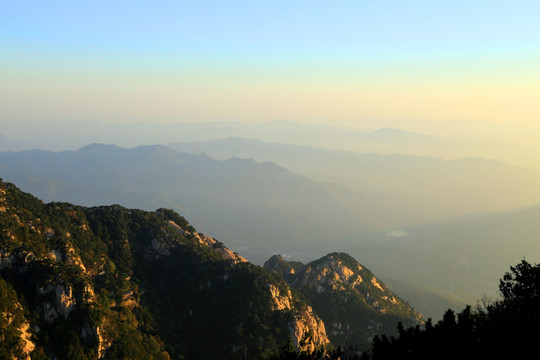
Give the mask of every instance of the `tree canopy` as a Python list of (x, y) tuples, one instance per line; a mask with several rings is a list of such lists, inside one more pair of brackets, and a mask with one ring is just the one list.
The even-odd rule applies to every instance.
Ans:
[(522, 359), (537, 352), (536, 342), (540, 335), (540, 266), (523, 260), (518, 264), (510, 268), (500, 281), (499, 288), (502, 298), (486, 305), (479, 306), (474, 310), (469, 306), (456, 315), (453, 311), (449, 310), (445, 313), (444, 318), (435, 325), (429, 321), (424, 328), (418, 327), (406, 329), (399, 325), (399, 336), (388, 338), (384, 336), (375, 338), (371, 355), (373, 360), (392, 359), (476, 359), (480, 358), (501, 359)]

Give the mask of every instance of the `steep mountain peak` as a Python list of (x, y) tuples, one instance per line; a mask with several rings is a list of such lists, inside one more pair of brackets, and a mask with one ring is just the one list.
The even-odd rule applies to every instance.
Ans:
[(274, 255), (268, 259), (263, 265), (265, 269), (275, 272), (283, 277), (296, 273), (294, 269), (281, 255)]
[(367, 342), (378, 331), (393, 333), (396, 321), (402, 321), (409, 324), (418, 324), (422, 322), (420, 314), (388, 289), (384, 283), (374, 276), (372, 272), (363, 266), (348, 254), (335, 252), (309, 263), (300, 268), (292, 269), (291, 264), (278, 255), (271, 257), (264, 265), (267, 269), (282, 275), (289, 285), (306, 297), (315, 311), (327, 325), (327, 330), (332, 343), (338, 345), (344, 345), (351, 336), (360, 336), (362, 341)]
[(308, 264), (296, 273), (295, 286), (309, 286), (319, 293), (330, 290), (339, 291), (354, 289), (363, 286), (364, 281), (377, 284), (377, 289), (384, 291), (374, 276), (363, 268), (356, 260), (349, 255), (344, 253), (332, 253)]

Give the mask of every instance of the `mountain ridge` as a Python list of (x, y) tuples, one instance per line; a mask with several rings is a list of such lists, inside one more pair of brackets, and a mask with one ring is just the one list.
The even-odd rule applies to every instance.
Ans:
[[(93, 144), (83, 150), (60, 152), (40, 152), (0, 153), (0, 176), (19, 185), (22, 189), (35, 194), (47, 201), (67, 201), (87, 206), (115, 203), (148, 210), (160, 207), (171, 207), (183, 213), (189, 213), (190, 218), (197, 227), (226, 241), (234, 248), (249, 246), (254, 249), (250, 256), (256, 255), (260, 248), (275, 243), (287, 244), (279, 239), (297, 237), (299, 242), (322, 242), (338, 229), (346, 234), (351, 235), (370, 229), (373, 225), (361, 219), (339, 200), (323, 185), (293, 173), (272, 163), (262, 163), (236, 158), (224, 161), (212, 159), (208, 156), (182, 153), (159, 146), (147, 146), (128, 149), (105, 145)], [(276, 221), (282, 222), (284, 226), (276, 227)], [(257, 259), (262, 263), (267, 256)]]
[[(279, 350), (290, 336), (297, 348), (312, 351), (328, 343), (323, 323), (312, 310), (290, 291), (284, 281), (256, 265), (251, 264), (216, 240), (197, 232), (184, 218), (171, 210), (163, 209), (150, 212), (113, 205), (88, 208), (60, 202), (46, 204), (0, 179), (0, 284), (13, 302), (13, 290), (22, 299), (23, 319), (12, 309), (8, 318), (17, 316), (19, 320), (10, 323), (20, 329), (17, 342), (20, 346), (10, 350), (12, 354), (24, 358), (43, 359), (47, 358), (72, 359), (144, 357), (151, 359), (182, 358), (200, 359), (220, 357), (235, 359), (242, 353), (266, 357)], [(203, 346), (209, 337), (213, 340), (213, 347)], [(31, 347), (24, 339), (31, 339)]]
[[(305, 146), (266, 142), (258, 140), (234, 137), (206, 142), (173, 144), (169, 146), (179, 150), (195, 153), (204, 153), (216, 158), (227, 158), (231, 156), (239, 156), (260, 161), (272, 161), (283, 167), (314, 180), (330, 183), (337, 183), (358, 194), (363, 194), (366, 200), (385, 209), (374, 212), (375, 217), (385, 219), (386, 227), (407, 226), (460, 215), (492, 210), (501, 210), (540, 203), (540, 193), (536, 184), (540, 179), (540, 171), (524, 168), (497, 160), (471, 156), (454, 159), (446, 159), (433, 155), (427, 156), (395, 154), (358, 153), (341, 150), (330, 150)], [(355, 207), (355, 200), (347, 204)], [(412, 208), (409, 204), (416, 204)]]

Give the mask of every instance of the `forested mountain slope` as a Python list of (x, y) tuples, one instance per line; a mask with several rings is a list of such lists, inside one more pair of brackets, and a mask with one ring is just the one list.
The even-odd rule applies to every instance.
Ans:
[(0, 181), (0, 313), (2, 345), (2, 356), (38, 359), (114, 359), (135, 358), (158, 359), (235, 359), (246, 354), (251, 358), (270, 356), (291, 338), (298, 347), (310, 350), (328, 344), (324, 325), (307, 304), (298, 299), (283, 280), (276, 275), (250, 263), (214, 239), (199, 233), (182, 217), (170, 210), (161, 209), (153, 212), (127, 209), (117, 205), (87, 208), (66, 203), (44, 203), (9, 183)]

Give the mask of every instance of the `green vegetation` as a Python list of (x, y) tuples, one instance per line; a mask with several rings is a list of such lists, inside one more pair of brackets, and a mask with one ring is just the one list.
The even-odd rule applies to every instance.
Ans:
[[(224, 259), (219, 250), (225, 249), (218, 241), (206, 242), (186, 220), (171, 210), (161, 209), (154, 212), (126, 209), (118, 205), (88, 208), (62, 203), (45, 204), (8, 183), (0, 182), (0, 359), (26, 358), (29, 352), (32, 360), (57, 359), (254, 359), (258, 358), (275, 360), (340, 359), (521, 359), (536, 351), (535, 345), (540, 333), (540, 265), (532, 265), (523, 260), (504, 275), (500, 282), (501, 299), (473, 308), (469, 306), (457, 313), (448, 309), (441, 321), (410, 326), (404, 320), (417, 320), (418, 314), (393, 294), (366, 269), (345, 253), (334, 253), (303, 266), (275, 258), (275, 273), (245, 262)], [(289, 327), (297, 310), (307, 305), (299, 297), (306, 300), (326, 323), (327, 331), (335, 340), (333, 346), (311, 352), (298, 352), (293, 348)], [(288, 292), (288, 286), (279, 273), (293, 286), (292, 308), (277, 311), (269, 287), (274, 287), (282, 294)], [(399, 320), (395, 335), (380, 335), (390, 327), (394, 328)], [(365, 337), (377, 334), (368, 349)], [(360, 330), (375, 325), (370, 334)], [(308, 332), (303, 341), (313, 336)], [(313, 282), (320, 275), (323, 281)]]
[(20, 341), (21, 331), (19, 330), (25, 321), (24, 312), (20, 304), (16, 293), (9, 283), (0, 278), (0, 359), (18, 358), (22, 356), (22, 344)]
[[(225, 260), (217, 250), (224, 248), (222, 243), (206, 244), (188, 222), (172, 210), (160, 209), (154, 212), (127, 209), (117, 205), (87, 208), (64, 203), (46, 204), (8, 184), (0, 181), (0, 223), (1, 227), (0, 238), (0, 314), (8, 313), (11, 320), (0, 316), (1, 358), (20, 355), (22, 343), (18, 328), (27, 315), (36, 349), (31, 353), (34, 358), (81, 359), (94, 359), (99, 356), (105, 359), (207, 359), (211, 358), (232, 359), (247, 355), (251, 358), (268, 357), (287, 342), (294, 309), (275, 311), (269, 288), (270, 284), (283, 291), (288, 285), (278, 276), (252, 264)], [(25, 306), (16, 307), (18, 297)]]

